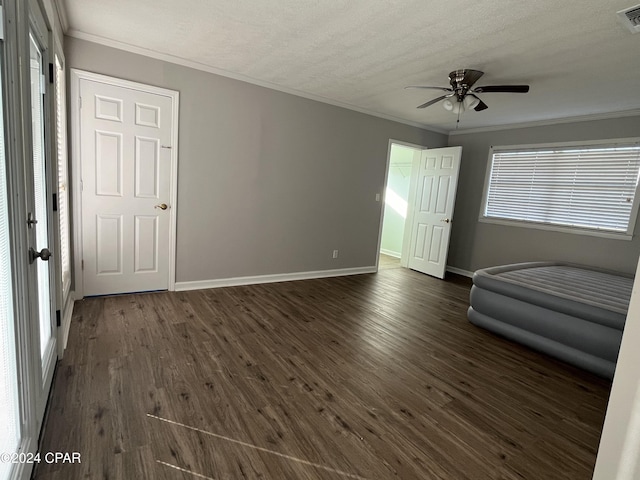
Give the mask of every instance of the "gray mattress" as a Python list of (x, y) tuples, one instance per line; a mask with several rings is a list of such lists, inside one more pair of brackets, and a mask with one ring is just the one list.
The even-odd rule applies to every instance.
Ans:
[(474, 273), (468, 316), (471, 322), (501, 335), (608, 378), (613, 377), (633, 283), (633, 276), (571, 264), (552, 262), (535, 262), (488, 268)]

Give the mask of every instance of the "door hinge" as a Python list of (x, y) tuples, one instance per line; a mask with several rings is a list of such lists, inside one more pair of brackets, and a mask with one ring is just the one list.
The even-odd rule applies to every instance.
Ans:
[(58, 194), (54, 193), (52, 195), (52, 203), (53, 211), (58, 211), (58, 200), (57, 195)]
[(84, 261), (82, 258), (81, 263), (81, 270), (84, 270)]
[(60, 310), (56, 310), (56, 323), (57, 327), (60, 327), (61, 325), (61, 312)]
[(49, 67), (49, 83), (53, 84), (54, 82), (54, 67), (53, 63), (49, 63), (48, 65)]
[(79, 108), (82, 109), (83, 105), (82, 98), (83, 97), (79, 96)]

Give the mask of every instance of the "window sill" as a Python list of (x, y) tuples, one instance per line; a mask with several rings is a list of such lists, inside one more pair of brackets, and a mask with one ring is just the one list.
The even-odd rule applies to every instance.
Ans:
[(596, 237), (619, 240), (625, 240), (629, 241), (633, 239), (633, 235), (629, 235), (628, 233), (619, 233), (585, 229), (574, 227), (538, 223), (514, 220), (510, 220), (486, 217), (480, 217), (478, 222), (514, 227), (527, 228), (565, 233)]

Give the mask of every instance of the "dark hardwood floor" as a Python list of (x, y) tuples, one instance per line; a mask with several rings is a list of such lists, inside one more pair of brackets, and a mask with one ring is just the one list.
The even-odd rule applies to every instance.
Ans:
[(590, 479), (611, 383), (490, 334), (470, 324), (466, 318), (470, 280), (452, 275), (444, 282), (403, 268), (387, 268), (377, 274), (177, 293), (158, 293), (86, 299), (76, 305), (68, 348), (58, 367), (41, 451), (81, 452), (81, 464), (39, 464), (34, 478), (44, 480), (111, 479), (414, 479), (479, 480)]

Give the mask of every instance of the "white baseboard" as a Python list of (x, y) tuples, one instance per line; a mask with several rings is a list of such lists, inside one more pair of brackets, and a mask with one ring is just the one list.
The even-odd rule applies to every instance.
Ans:
[(62, 313), (62, 316), (60, 330), (61, 336), (58, 337), (58, 341), (59, 345), (58, 350), (58, 355), (59, 359), (63, 358), (63, 355), (67, 345), (70, 330), (71, 320), (75, 303), (75, 292), (70, 291), (68, 295), (66, 304)]
[(327, 270), (266, 275), (239, 277), (209, 280), (182, 282), (176, 282), (175, 287), (175, 291), (183, 291), (225, 287), (291, 281), (323, 278), (363, 274), (376, 273), (377, 270), (375, 266)]
[(401, 258), (401, 253), (399, 252), (392, 251), (385, 249), (380, 248), (380, 253), (393, 257), (397, 258)]
[(472, 278), (474, 272), (461, 269), (454, 267), (447, 266), (446, 270), (449, 272), (467, 277)]

